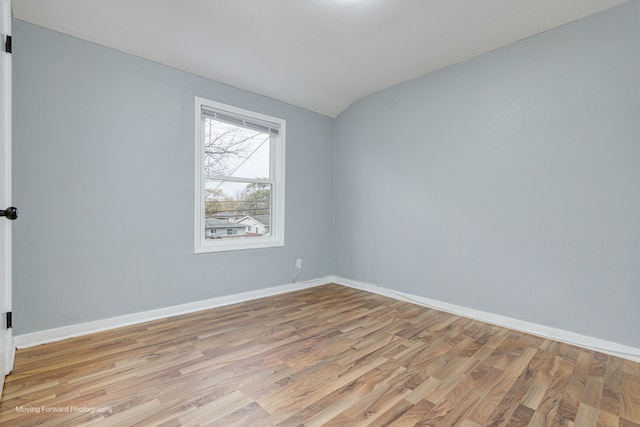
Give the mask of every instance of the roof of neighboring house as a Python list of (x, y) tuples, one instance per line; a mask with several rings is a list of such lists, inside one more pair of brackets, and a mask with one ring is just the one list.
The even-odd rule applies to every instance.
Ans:
[(206, 217), (205, 220), (205, 229), (230, 228), (245, 228), (245, 225), (239, 224), (235, 222), (213, 218)]
[(257, 215), (253, 216), (245, 216), (237, 222), (241, 223), (245, 221), (252, 220), (256, 221), (268, 227), (270, 224), (270, 216), (268, 215)]

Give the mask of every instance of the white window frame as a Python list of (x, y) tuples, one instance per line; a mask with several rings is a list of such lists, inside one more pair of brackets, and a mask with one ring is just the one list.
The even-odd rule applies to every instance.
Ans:
[[(286, 124), (285, 120), (195, 96), (195, 178), (194, 229), (194, 253), (205, 253), (285, 246), (285, 158)], [(206, 239), (204, 204), (205, 185), (204, 166), (204, 132), (202, 112), (203, 108), (207, 108), (262, 122), (272, 123), (279, 126), (278, 135), (271, 135), (270, 162), (272, 187), (271, 192), (271, 227), (269, 236), (250, 237), (233, 239)]]

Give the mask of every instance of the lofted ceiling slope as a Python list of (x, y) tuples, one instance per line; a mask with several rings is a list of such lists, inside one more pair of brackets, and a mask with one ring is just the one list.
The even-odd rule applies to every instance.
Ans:
[(233, 0), (13, 0), (13, 11), (16, 18), (148, 59), (207, 78), (334, 117), (359, 98), (569, 22), (626, 2), (625, 0)]

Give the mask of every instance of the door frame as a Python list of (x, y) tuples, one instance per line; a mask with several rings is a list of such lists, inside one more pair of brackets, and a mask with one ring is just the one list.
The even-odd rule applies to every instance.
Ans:
[[(11, 0), (0, 0), (0, 88), (0, 193), (0, 209), (5, 209), (11, 205), (12, 196), (11, 191), (12, 187), (11, 178), (12, 152), (11, 148), (12, 142), (11, 118), (12, 108), (12, 62), (11, 53), (6, 51), (6, 39), (11, 36), (11, 23), (12, 17)], [(12, 371), (15, 352), (11, 330), (6, 313), (12, 312), (12, 248), (11, 221), (0, 217), (0, 243), (3, 247), (0, 251), (2, 271), (0, 279), (0, 314), (3, 318), (0, 322), (0, 373), (2, 377), (0, 384), (0, 397), (3, 390), (4, 376)]]

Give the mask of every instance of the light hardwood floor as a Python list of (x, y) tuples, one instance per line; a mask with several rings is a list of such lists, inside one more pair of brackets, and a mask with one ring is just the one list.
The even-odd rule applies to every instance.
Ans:
[(73, 426), (78, 425), (121, 426), (233, 426), (363, 426), (367, 425), (428, 426), (599, 426), (640, 427), (640, 364), (342, 286), (329, 285), (105, 332), (17, 351), (14, 372), (7, 379), (0, 409), (0, 424), (10, 426)]

